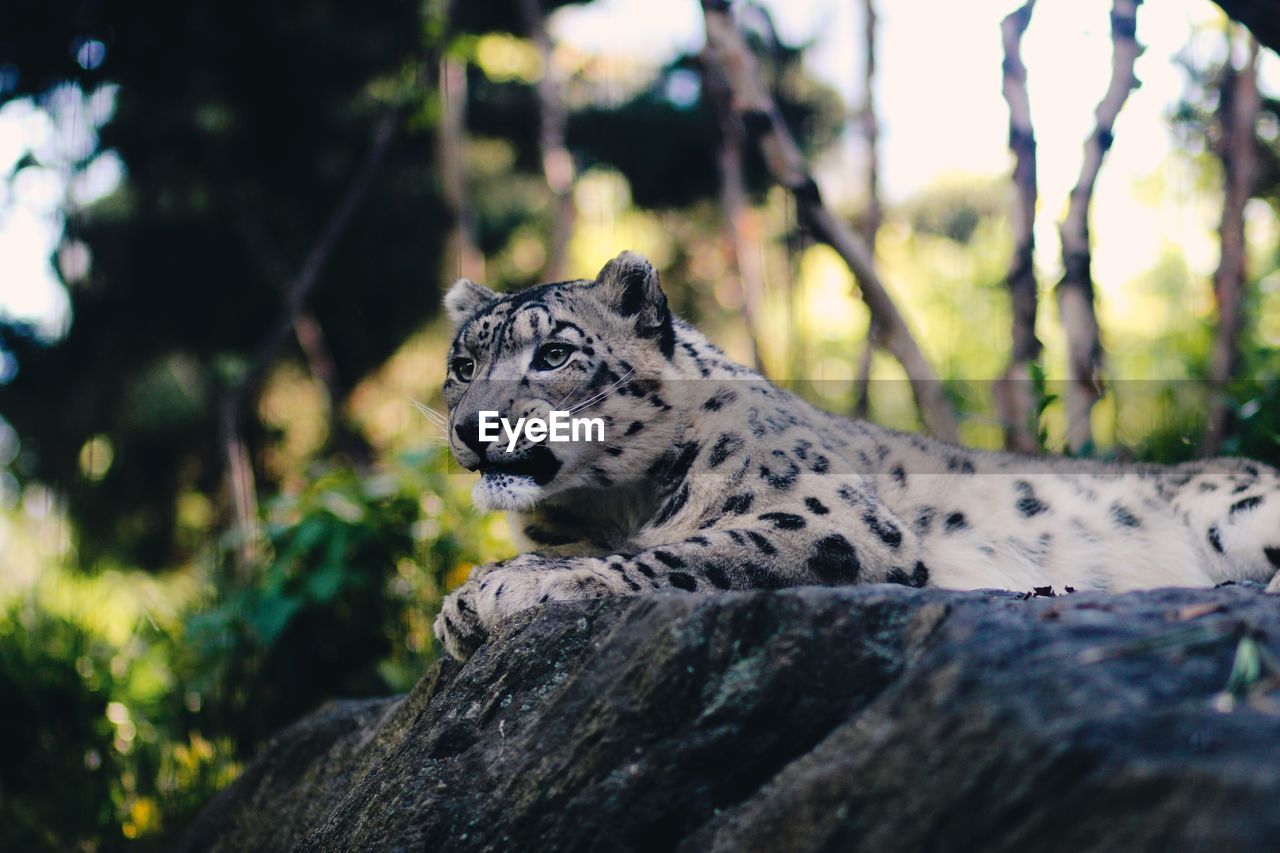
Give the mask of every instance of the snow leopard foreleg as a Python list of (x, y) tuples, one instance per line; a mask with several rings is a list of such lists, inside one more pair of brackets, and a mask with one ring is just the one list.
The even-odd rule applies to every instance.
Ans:
[[(807, 584), (838, 585), (885, 581), (923, 587), (928, 580), (928, 570), (914, 558), (915, 547), (901, 548), (901, 534), (891, 520), (882, 522), (876, 533), (841, 531), (832, 523), (819, 523), (799, 513), (778, 511), (747, 518), (724, 520), (726, 527), (709, 529), (680, 541), (628, 554), (573, 557), (525, 554), (509, 562), (474, 570), (472, 577), (446, 599), (434, 626), (437, 637), (452, 656), (463, 659), (473, 653), (502, 619), (533, 606), (554, 601), (579, 600), (666, 590), (705, 594), (730, 590), (773, 589)], [(899, 553), (902, 565), (886, 566), (887, 540)], [(875, 542), (859, 542), (859, 536), (871, 536)]]

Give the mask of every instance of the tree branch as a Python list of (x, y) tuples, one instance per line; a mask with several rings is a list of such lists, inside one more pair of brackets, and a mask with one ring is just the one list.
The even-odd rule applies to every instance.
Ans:
[(740, 116), (732, 109), (732, 93), (719, 67), (704, 56), (701, 65), (704, 92), (717, 120), (720, 131), (718, 162), (720, 182), (720, 203), (725, 233), (738, 275), (743, 303), (743, 313), (752, 353), (753, 366), (762, 373), (764, 368), (757, 327), (763, 296), (763, 274), (758, 257), (747, 237), (751, 232), (744, 167), (745, 133)]
[(931, 432), (945, 440), (957, 440), (956, 417), (939, 381), (876, 272), (872, 255), (860, 237), (826, 207), (795, 142), (786, 128), (774, 100), (762, 84), (757, 62), (737, 27), (724, 0), (701, 0), (706, 29), (708, 62), (718, 67), (731, 88), (733, 108), (757, 142), (774, 180), (793, 194), (799, 214), (817, 239), (834, 249), (845, 261), (859, 283), (861, 296), (880, 328), (885, 348), (901, 362), (907, 373), (924, 423)]
[(1112, 73), (1108, 88), (1097, 108), (1095, 129), (1086, 142), (1081, 172), (1071, 193), (1067, 215), (1060, 225), (1064, 274), (1056, 289), (1059, 311), (1068, 342), (1068, 382), (1065, 395), (1068, 419), (1068, 447), (1077, 452), (1093, 442), (1090, 415), (1093, 406), (1102, 394), (1102, 368), (1103, 354), (1095, 311), (1089, 228), (1089, 210), (1098, 175), (1107, 152), (1112, 145), (1114, 124), (1131, 91), (1140, 85), (1134, 73), (1135, 62), (1142, 50), (1136, 38), (1136, 11), (1142, 0), (1113, 0), (1111, 16)]
[[(860, 130), (865, 144), (864, 187), (866, 198), (860, 229), (871, 256), (875, 256), (878, 236), (883, 220), (883, 209), (879, 187), (879, 123), (874, 94), (874, 86), (877, 67), (877, 38), (878, 20), (874, 0), (863, 0), (863, 39), (864, 59), (862, 83), (864, 92), (863, 104), (858, 117)], [(879, 334), (873, 318), (868, 325), (866, 339), (857, 362), (853, 392), (855, 417), (867, 418), (870, 408), (869, 391), (874, 352)]]
[(880, 166), (879, 143), (880, 130), (874, 90), (875, 77), (877, 72), (877, 32), (879, 23), (874, 0), (863, 0), (863, 43), (864, 55), (863, 78), (864, 99), (859, 114), (859, 124), (866, 150), (864, 166), (864, 188), (867, 196), (860, 229), (864, 240), (874, 255), (878, 233), (883, 221), (884, 212), (880, 195)]
[(1010, 364), (995, 385), (995, 400), (1004, 428), (1006, 449), (1034, 454), (1040, 449), (1035, 427), (1036, 404), (1031, 379), (1031, 367), (1039, 358), (1042, 346), (1035, 332), (1038, 302), (1038, 286), (1034, 264), (1034, 221), (1038, 194), (1036, 144), (1027, 87), (1027, 71), (1021, 55), (1021, 43), (1034, 11), (1036, 0), (1029, 1), (1004, 18), (1001, 25), (1004, 52), (1003, 71), (1003, 95), (1009, 107), (1009, 145), (1015, 159), (1013, 175), (1015, 198), (1011, 213), (1011, 224), (1015, 242), (1014, 252), (1006, 278), (1012, 312)]
[(1220, 262), (1213, 281), (1218, 317), (1216, 333), (1210, 356), (1209, 377), (1212, 394), (1203, 450), (1205, 456), (1217, 456), (1234, 427), (1232, 410), (1225, 395), (1226, 386), (1239, 370), (1240, 354), (1239, 339), (1243, 329), (1247, 250), (1245, 231), (1245, 206), (1255, 190), (1258, 165), (1256, 125), (1261, 106), (1257, 67), (1259, 48), (1257, 40), (1247, 35), (1246, 58), (1239, 69), (1234, 64), (1233, 39), (1228, 34), (1228, 57), (1223, 70), (1218, 113), (1220, 135), (1215, 151), (1223, 166), (1224, 191), (1223, 208), (1219, 229), (1220, 241)]
[(568, 261), (568, 246), (577, 219), (574, 195), (575, 168), (572, 156), (566, 144), (567, 112), (563, 99), (562, 82), (553, 62), (553, 44), (546, 30), (541, 0), (520, 0), (519, 5), (528, 36), (537, 50), (542, 64), (542, 74), (536, 86), (539, 117), (539, 142), (543, 174), (554, 201), (553, 226), (542, 276), (543, 280), (560, 280), (564, 276)]
[(238, 565), (243, 569), (253, 564), (258, 556), (256, 485), (249, 453), (241, 432), (240, 423), (245, 402), (255, 391), (289, 337), (334, 248), (367, 194), (392, 142), (399, 119), (398, 113), (393, 112), (382, 118), (376, 127), (370, 148), (309, 251), (299, 271), (285, 290), (281, 315), (260, 346), (247, 371), (224, 395), (220, 409), (220, 429), (226, 462), (229, 494), (231, 499)]
[(445, 52), (439, 59), (438, 88), (441, 107), (441, 118), (438, 133), (437, 161), (443, 198), (452, 216), (452, 223), (445, 239), (445, 275), (477, 279), (483, 278), (483, 259), (473, 240), (471, 217), (466, 190), (466, 134), (465, 123), (467, 92), (466, 65), (464, 61)]
[[(324, 384), (327, 394), (327, 421), (329, 425), (331, 443), (359, 466), (364, 467), (372, 462), (372, 449), (362, 434), (346, 422), (341, 413), (341, 405), (349, 390), (342, 380), (322, 326), (313, 312), (304, 306), (296, 316), (293, 331), (312, 377)], [(287, 264), (277, 244), (272, 240), (253, 203), (242, 196), (237, 198), (238, 215), (236, 227), (262, 278), (274, 284), (283, 296), (291, 285)]]

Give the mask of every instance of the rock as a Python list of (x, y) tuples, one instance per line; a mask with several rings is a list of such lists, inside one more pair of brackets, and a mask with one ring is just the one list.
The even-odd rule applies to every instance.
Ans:
[[(1280, 698), (1271, 666), (1280, 656), (1280, 599), (1246, 587), (1038, 597), (870, 586), (697, 596), (671, 595), (548, 606), (513, 619), (465, 665), (443, 661), (402, 700), (333, 703), (273, 739), (237, 782), (208, 805), (183, 842), (186, 851), (439, 849), (460, 850), (946, 850), (1271, 850), (1280, 834)], [(1261, 648), (1262, 680), (1236, 677), (1240, 701), (1222, 700), (1239, 650), (1242, 663)]]

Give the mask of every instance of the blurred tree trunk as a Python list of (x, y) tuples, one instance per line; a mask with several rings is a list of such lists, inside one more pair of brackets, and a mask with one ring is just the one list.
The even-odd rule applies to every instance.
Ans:
[(471, 217), (466, 190), (466, 136), (465, 123), (467, 94), (466, 63), (446, 50), (439, 59), (438, 85), (441, 113), (438, 135), (437, 159), (443, 198), (451, 214), (452, 224), (445, 239), (444, 262), (445, 275), (476, 280), (484, 279), (483, 257), (474, 243)]
[(760, 345), (758, 325), (763, 294), (763, 272), (753, 235), (760, 230), (752, 222), (744, 169), (745, 132), (740, 118), (732, 108), (728, 84), (718, 67), (704, 58), (702, 65), (703, 86), (709, 103), (716, 117), (720, 132), (718, 163), (720, 182), (720, 199), (725, 235), (739, 279), (744, 318), (748, 333), (754, 369), (763, 374), (764, 366)]
[[(791, 207), (792, 198), (787, 196), (782, 206), (779, 229), (783, 235), (782, 243), (785, 273), (781, 278), (784, 290), (787, 334), (781, 377), (789, 381), (791, 390), (804, 393), (802, 384), (808, 375), (809, 352), (804, 313), (804, 297), (799, 269), (805, 249), (803, 226), (799, 211)], [(751, 28), (758, 40), (763, 62), (756, 64), (761, 83), (768, 92), (781, 86), (783, 61), (781, 45), (772, 13), (758, 0), (746, 0), (739, 4), (740, 14), (750, 21)], [(742, 131), (744, 154), (751, 136), (734, 106), (732, 84), (712, 59), (705, 56), (703, 66), (718, 69), (715, 74), (725, 88), (727, 107)]]
[(1023, 453), (1035, 453), (1041, 450), (1036, 425), (1037, 403), (1032, 382), (1032, 367), (1040, 357), (1042, 346), (1035, 332), (1038, 302), (1038, 286), (1034, 263), (1034, 222), (1038, 195), (1036, 145), (1027, 87), (1027, 71), (1021, 55), (1022, 38), (1030, 22), (1036, 0), (1029, 1), (1004, 18), (1001, 26), (1004, 51), (1003, 72), (1003, 93), (1010, 109), (1009, 145), (1016, 161), (1012, 177), (1015, 193), (1011, 222), (1015, 244), (1006, 283), (1010, 298), (1012, 318), (1010, 363), (995, 385), (995, 401), (1005, 430), (1005, 449)]
[[(863, 37), (864, 59), (862, 83), (865, 98), (859, 114), (859, 127), (865, 144), (864, 180), (865, 204), (859, 229), (871, 255), (875, 258), (878, 235), (884, 217), (879, 185), (879, 125), (874, 93), (874, 86), (877, 67), (877, 38), (878, 20), (874, 0), (863, 0)], [(856, 367), (854, 391), (854, 417), (865, 418), (869, 415), (869, 399), (870, 377), (879, 331), (872, 317), (868, 322), (867, 336)]]
[(1213, 279), (1218, 318), (1209, 367), (1210, 386), (1213, 394), (1208, 417), (1203, 451), (1206, 456), (1217, 455), (1234, 429), (1234, 412), (1225, 394), (1227, 385), (1240, 368), (1240, 336), (1243, 330), (1247, 256), (1245, 233), (1245, 207), (1254, 190), (1258, 167), (1256, 124), (1261, 108), (1257, 69), (1259, 46), (1254, 38), (1245, 34), (1245, 57), (1240, 67), (1236, 67), (1236, 39), (1228, 34), (1228, 58), (1223, 69), (1218, 110), (1219, 137), (1214, 149), (1223, 166), (1224, 188), (1223, 209), (1219, 227), (1220, 243), (1220, 262)]
[(877, 66), (877, 55), (878, 19), (875, 0), (863, 0), (864, 25), (862, 30), (864, 54), (862, 82), (864, 98), (859, 114), (859, 126), (866, 150), (864, 165), (864, 188), (866, 199), (859, 230), (868, 247), (874, 250), (878, 234), (883, 221), (883, 208), (880, 192), (879, 122), (874, 89)]
[(877, 273), (871, 253), (858, 234), (824, 205), (819, 189), (809, 173), (802, 154), (784, 124), (776, 104), (762, 82), (759, 67), (730, 13), (726, 0), (701, 0), (706, 30), (708, 61), (722, 72), (731, 90), (733, 108), (741, 118), (748, 133), (754, 136), (774, 180), (788, 190), (795, 199), (798, 214), (817, 239), (831, 247), (844, 259), (859, 283), (861, 296), (881, 329), (885, 348), (898, 359), (906, 370), (924, 423), (933, 434), (948, 441), (958, 440), (956, 416), (937, 377)]
[(1280, 12), (1277, 8), (1276, 0), (1215, 0), (1228, 16), (1249, 28), (1258, 41), (1276, 51), (1280, 51)]
[(740, 122), (736, 122), (738, 129), (736, 138), (723, 144), (718, 157), (721, 180), (720, 197), (725, 219), (726, 235), (730, 243), (736, 270), (739, 278), (744, 318), (747, 326), (754, 368), (762, 374), (765, 368), (761, 350), (759, 325), (764, 292), (764, 276), (757, 239), (760, 229), (749, 203), (745, 181), (743, 136)]
[(1089, 209), (1100, 168), (1113, 141), (1114, 123), (1129, 95), (1139, 84), (1134, 72), (1135, 63), (1142, 50), (1136, 38), (1136, 11), (1142, 0), (1114, 0), (1111, 13), (1112, 73), (1108, 88), (1096, 110), (1096, 127), (1086, 142), (1082, 169), (1070, 196), (1068, 212), (1060, 227), (1064, 274), (1056, 289), (1059, 311), (1068, 342), (1068, 381), (1065, 395), (1068, 423), (1067, 443), (1073, 453), (1088, 448), (1093, 440), (1090, 418), (1093, 405), (1101, 397), (1103, 353), (1095, 310), (1089, 227)]
[(553, 43), (545, 28), (544, 13), (540, 0), (520, 0), (519, 7), (528, 36), (537, 50), (541, 61), (542, 73), (536, 87), (539, 124), (538, 136), (543, 175), (554, 199), (553, 226), (542, 276), (546, 282), (564, 279), (569, 244), (576, 221), (576, 210), (574, 196), (575, 168), (571, 153), (566, 145), (567, 111), (563, 98), (563, 82), (553, 62)]

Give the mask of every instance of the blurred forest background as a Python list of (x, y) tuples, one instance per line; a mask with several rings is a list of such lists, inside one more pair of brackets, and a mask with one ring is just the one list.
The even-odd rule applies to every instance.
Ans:
[(506, 290), (553, 278), (588, 276), (624, 247), (653, 258), (675, 307), (735, 355), (827, 407), (980, 445), (1172, 462), (1219, 451), (1280, 460), (1280, 60), (1251, 36), (1280, 45), (1280, 24), (1266, 2), (1204, 0), (984, 2), (821, 0), (756, 2), (499, 0), (451, 5), (441, 0), (108, 2), (103, 0), (11, 0), (0, 7), (0, 758), (0, 850), (157, 847), (236, 774), (266, 736), (329, 698), (406, 691), (436, 655), (429, 629), (441, 596), (476, 564), (512, 554), (503, 520), (470, 509), (468, 476), (449, 463), (439, 430), (413, 404), (435, 405), (450, 332), (436, 315), (442, 286), (462, 274)]

